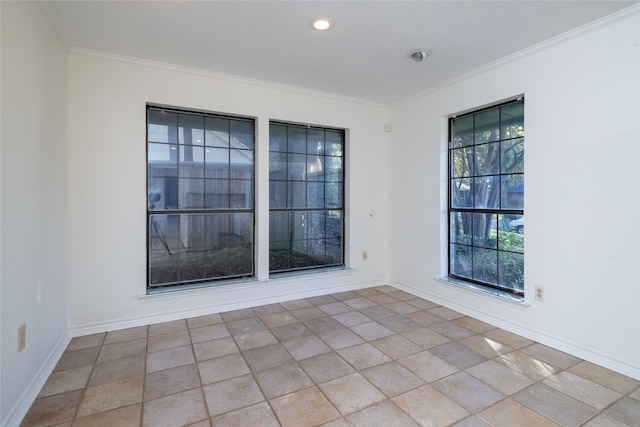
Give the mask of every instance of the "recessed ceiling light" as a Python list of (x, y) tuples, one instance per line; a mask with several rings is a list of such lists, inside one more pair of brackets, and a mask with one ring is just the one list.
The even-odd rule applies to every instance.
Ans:
[(319, 17), (313, 19), (309, 21), (309, 26), (314, 29), (320, 31), (326, 31), (333, 28), (333, 23), (330, 18), (324, 17)]
[(421, 62), (432, 54), (432, 51), (428, 49), (422, 48), (417, 48), (419, 49), (410, 50), (412, 51), (408, 52), (407, 56), (417, 62)]

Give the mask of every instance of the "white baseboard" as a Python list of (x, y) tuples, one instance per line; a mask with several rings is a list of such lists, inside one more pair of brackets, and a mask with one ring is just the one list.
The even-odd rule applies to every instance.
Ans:
[(2, 423), (2, 427), (18, 427), (21, 423), (57, 364), (68, 345), (72, 337), (67, 329), (62, 335), (51, 352), (34, 377), (9, 413), (6, 419)]
[(246, 298), (227, 303), (197, 308), (191, 310), (170, 312), (149, 316), (143, 316), (74, 327), (67, 330), (60, 339), (44, 363), (1, 425), (1, 427), (18, 427), (31, 407), (68, 345), (72, 337), (81, 336), (146, 325), (216, 313), (305, 298), (383, 285), (387, 284), (386, 278), (337, 286), (330, 286), (308, 290), (303, 289), (275, 294), (268, 297), (260, 296)]
[(512, 322), (508, 319), (497, 317), (494, 313), (490, 313), (445, 297), (443, 297), (413, 286), (393, 280), (388, 280), (390, 285), (415, 295), (490, 324), (566, 353), (630, 377), (640, 380), (640, 367), (599, 351), (543, 331), (531, 328)]
[[(262, 294), (242, 298), (219, 304), (210, 304), (200, 307), (196, 307), (186, 310), (179, 310), (147, 316), (142, 316), (83, 325), (74, 326), (70, 328), (71, 337), (83, 336), (93, 334), (171, 321), (247, 308), (305, 298), (383, 285), (388, 283), (386, 279), (377, 279), (379, 280), (364, 281), (341, 285), (310, 289), (297, 289), (293, 291), (286, 290), (266, 296)], [(160, 294), (158, 298), (164, 298)], [(169, 295), (167, 299), (173, 297)]]

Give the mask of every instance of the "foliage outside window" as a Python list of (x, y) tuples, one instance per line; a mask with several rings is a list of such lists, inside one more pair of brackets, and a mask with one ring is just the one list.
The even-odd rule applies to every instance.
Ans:
[(148, 290), (226, 279), (251, 277), (254, 272), (254, 120), (148, 106), (147, 111), (147, 181), (148, 187), (147, 233)]
[(344, 266), (344, 247), (343, 243), (344, 221), (344, 131), (272, 122), (270, 128), (270, 253), (269, 267), (271, 274), (340, 266)]
[(508, 103), (450, 118), (449, 169), (449, 276), (520, 295), (524, 292), (524, 101), (520, 99)]

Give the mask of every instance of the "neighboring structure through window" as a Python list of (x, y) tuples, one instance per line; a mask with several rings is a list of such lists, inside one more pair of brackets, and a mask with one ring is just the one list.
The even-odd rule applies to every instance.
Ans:
[(147, 106), (147, 188), (148, 192), (147, 233), (148, 290), (180, 285), (190, 285), (222, 279), (245, 278), (254, 276), (254, 155), (255, 125), (253, 119)]
[(270, 228), (269, 269), (271, 274), (313, 269), (344, 266), (344, 130), (270, 122)]
[(524, 98), (451, 118), (449, 124), (449, 276), (519, 295), (524, 294)]

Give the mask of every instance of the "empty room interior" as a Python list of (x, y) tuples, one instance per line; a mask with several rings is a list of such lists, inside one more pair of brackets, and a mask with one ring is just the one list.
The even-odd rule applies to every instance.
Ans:
[(0, 1), (0, 190), (0, 425), (5, 426), (579, 426), (640, 426), (640, 2), (630, 1), (9, 1)]

